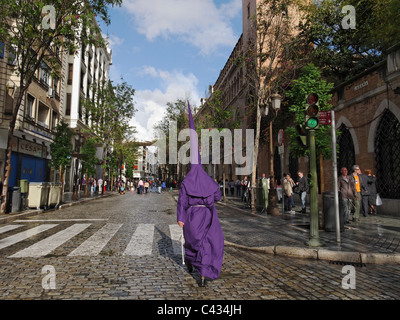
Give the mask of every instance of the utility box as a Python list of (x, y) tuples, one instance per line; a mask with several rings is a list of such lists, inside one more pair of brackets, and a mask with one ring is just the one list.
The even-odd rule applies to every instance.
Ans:
[(47, 183), (43, 182), (33, 182), (29, 184), (29, 192), (28, 197), (27, 206), (31, 208), (35, 208), (39, 209), (40, 207), (44, 207), (44, 209), (47, 205), (49, 190), (49, 186)]
[(62, 185), (61, 183), (52, 183), (50, 184), (49, 185), (49, 191), (47, 205), (49, 207), (55, 206), (57, 208), (60, 202), (61, 197)]
[(21, 203), (21, 191), (20, 187), (9, 187), (7, 196), (8, 198), (8, 205), (6, 209), (6, 212), (10, 213), (11, 212), (18, 212), (20, 211)]
[(26, 180), (20, 180), (19, 179), (18, 184), (21, 189), (21, 193), (28, 193), (29, 184), (28, 180), (24, 179)]

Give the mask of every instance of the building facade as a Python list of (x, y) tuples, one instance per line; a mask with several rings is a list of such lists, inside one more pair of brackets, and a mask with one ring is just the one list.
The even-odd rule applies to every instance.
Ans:
[[(19, 180), (25, 179), (31, 182), (53, 181), (56, 177), (54, 171), (49, 168), (48, 163), (50, 156), (50, 146), (54, 137), (54, 131), (63, 114), (63, 94), (64, 84), (61, 72), (63, 65), (63, 58), (61, 50), (56, 47), (47, 49), (56, 58), (58, 66), (53, 70), (44, 61), (36, 72), (32, 82), (22, 100), (15, 127), (11, 159), (11, 174), (9, 180), (9, 187), (16, 186)], [(16, 73), (16, 65), (17, 53), (11, 48), (4, 47), (0, 56), (0, 171), (4, 172), (4, 162), (7, 146), (9, 125), (15, 105), (20, 82), (19, 77)]]
[[(63, 73), (65, 80), (64, 99), (65, 103), (63, 119), (74, 133), (73, 142), (73, 146), (74, 152), (71, 158), (71, 164), (67, 167), (66, 172), (65, 190), (72, 191), (75, 178), (82, 179), (80, 155), (80, 149), (89, 135), (88, 132), (91, 125), (89, 110), (85, 110), (83, 102), (86, 99), (94, 99), (94, 87), (104, 81), (109, 81), (109, 70), (112, 63), (112, 52), (108, 47), (104, 48), (97, 48), (93, 45), (90, 46), (83, 46), (74, 53), (65, 54)], [(100, 162), (103, 158), (103, 146), (98, 146), (96, 155), (99, 160), (99, 164), (97, 167), (97, 174), (96, 178), (102, 177), (102, 171)]]
[[(377, 190), (383, 200), (383, 205), (379, 209), (381, 213), (396, 215), (400, 215), (400, 72), (400, 44), (392, 48), (386, 59), (346, 82), (334, 88), (332, 102), (336, 120), (336, 129), (341, 132), (337, 142), (339, 146), (337, 166), (339, 172), (341, 167), (346, 167), (350, 173), (352, 165), (356, 164), (360, 166), (362, 173), (368, 168), (377, 178)], [(323, 165), (325, 190), (333, 190), (332, 186), (333, 180), (332, 164), (331, 160), (324, 160)]]

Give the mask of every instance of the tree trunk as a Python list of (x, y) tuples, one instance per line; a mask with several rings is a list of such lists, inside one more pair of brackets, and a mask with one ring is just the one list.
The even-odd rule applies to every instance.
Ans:
[[(275, 181), (274, 164), (274, 160), (273, 139), (273, 123), (271, 120), (270, 125), (270, 138), (269, 136), (270, 142), (270, 183), (269, 198), (267, 212), (272, 215), (278, 216), (279, 214), (279, 210), (277, 206), (277, 191), (275, 188)], [(283, 190), (282, 193), (282, 201), (284, 201), (283, 198)]]
[(259, 146), (260, 134), (260, 130), (261, 114), (259, 100), (257, 104), (256, 126), (256, 134), (254, 147), (253, 160), (252, 176), (251, 183), (251, 208), (253, 212), (256, 210), (255, 205), (255, 196), (254, 187), (256, 184), (256, 175), (258, 155)]

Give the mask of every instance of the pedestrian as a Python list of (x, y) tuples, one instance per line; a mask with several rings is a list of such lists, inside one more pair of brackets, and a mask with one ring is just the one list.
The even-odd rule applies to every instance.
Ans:
[(376, 204), (377, 194), (376, 183), (376, 179), (375, 175), (372, 175), (372, 171), (366, 168), (365, 172), (367, 177), (367, 187), (369, 192), (368, 201), (368, 214), (375, 215), (376, 215)]
[(143, 189), (144, 185), (143, 187), (144, 184), (142, 179), (140, 178), (138, 185), (139, 187), (139, 194), (142, 195), (143, 193)]
[[(365, 183), (363, 178), (362, 175), (360, 167), (357, 165), (353, 165), (352, 169), (353, 171), (352, 175), (350, 177), (354, 182), (356, 189), (356, 196), (354, 200), (354, 214), (353, 219), (355, 222), (359, 221), (361, 208), (362, 199), (362, 195), (361, 190), (367, 189), (366, 188)], [(364, 216), (366, 216), (365, 214), (364, 212)]]
[(284, 203), (284, 207), (285, 213), (293, 214), (296, 212), (292, 210), (292, 203), (293, 187), (295, 184), (291, 177), (290, 176), (289, 172), (287, 175), (286, 173), (283, 183), (283, 187)]
[(298, 171), (299, 180), (296, 183), (297, 188), (300, 199), (301, 200), (302, 208), (299, 212), (302, 213), (306, 213), (306, 199), (307, 193), (309, 189), (308, 185), (307, 180), (302, 171)]
[(82, 190), (85, 190), (86, 186), (86, 177), (84, 176), (82, 180)]
[(241, 182), (239, 178), (238, 177), (236, 181), (235, 181), (236, 197), (240, 197), (241, 187)]
[(265, 173), (263, 173), (262, 176), (261, 180), (262, 194), (262, 198), (263, 206), (264, 210), (266, 210), (268, 206), (268, 197), (270, 185), (269, 186), (270, 182), (269, 178), (267, 178)]
[[(205, 286), (207, 278), (214, 280), (219, 277), (223, 262), (224, 244), (224, 237), (214, 202), (221, 200), (221, 193), (218, 185), (204, 170), (201, 164), (201, 158), (198, 150), (191, 155), (191, 169), (180, 185), (179, 196), (177, 206), (177, 221), (179, 226), (183, 228), (183, 232), (185, 240), (185, 261), (190, 272), (197, 271), (201, 277), (200, 286)], [(191, 132), (195, 131), (192, 115), (189, 106), (189, 121)], [(192, 145), (192, 151), (196, 147), (193, 136), (190, 140)]]
[(99, 188), (98, 193), (101, 194), (102, 192), (102, 190), (103, 180), (104, 179), (100, 178), (98, 180), (98, 190)]
[(233, 196), (234, 196), (234, 190), (235, 184), (233, 180), (231, 180), (229, 184), (230, 184), (230, 195)]
[(144, 184), (145, 191), (146, 195), (149, 191), (148, 192), (149, 188), (149, 183), (147, 179)]
[(369, 206), (368, 201), (369, 203), (369, 198), (370, 192), (368, 186), (368, 176), (360, 172), (359, 175), (360, 180), (361, 196), (361, 209), (364, 217), (367, 217), (369, 213)]
[(245, 201), (245, 193), (247, 192), (248, 186), (248, 178), (246, 175), (243, 180), (241, 182), (241, 186), (242, 192), (241, 197), (242, 201)]
[(348, 175), (348, 171), (346, 167), (341, 167), (341, 174), (338, 178), (338, 190), (340, 197), (340, 202), (344, 212), (344, 217), (345, 223), (349, 223), (351, 216), (351, 211), (354, 206), (354, 200), (357, 194), (355, 185), (353, 180)]

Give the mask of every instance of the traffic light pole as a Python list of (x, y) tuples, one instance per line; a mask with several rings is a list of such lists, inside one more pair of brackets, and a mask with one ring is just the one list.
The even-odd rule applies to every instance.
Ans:
[(319, 227), (318, 196), (318, 188), (317, 186), (318, 182), (317, 178), (316, 159), (315, 131), (316, 130), (309, 130), (310, 157), (310, 172), (311, 176), (310, 199), (310, 239), (307, 244), (312, 247), (318, 247), (322, 245), (319, 239)]

